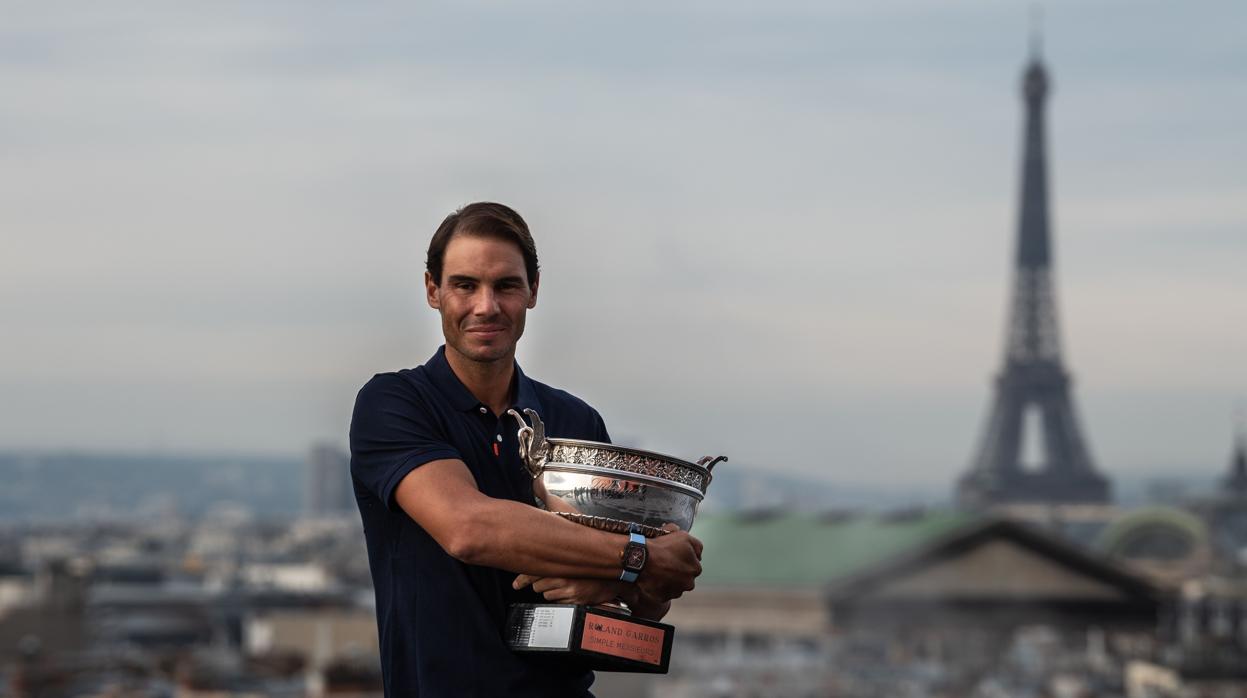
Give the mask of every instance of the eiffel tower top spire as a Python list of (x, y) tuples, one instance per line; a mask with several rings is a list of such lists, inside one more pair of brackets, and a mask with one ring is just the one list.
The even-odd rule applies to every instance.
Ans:
[(1042, 7), (1037, 4), (1031, 4), (1030, 50), (1032, 62), (1037, 62), (1041, 54), (1042, 44)]
[(1044, 112), (1051, 82), (1033, 40), (1031, 59), (1023, 75), (1022, 92), (1026, 108), (1024, 152), (1023, 156), (1017, 261), (1018, 266), (1035, 269), (1046, 268), (1050, 263), (1050, 243)]

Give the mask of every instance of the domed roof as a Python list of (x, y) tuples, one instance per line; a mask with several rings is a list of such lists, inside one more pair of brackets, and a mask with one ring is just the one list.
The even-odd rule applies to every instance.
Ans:
[(1210, 541), (1209, 532), (1204, 522), (1192, 513), (1177, 508), (1157, 506), (1140, 509), (1127, 513), (1108, 526), (1100, 535), (1095, 546), (1109, 554), (1130, 559), (1175, 562), (1187, 559), (1208, 548)]

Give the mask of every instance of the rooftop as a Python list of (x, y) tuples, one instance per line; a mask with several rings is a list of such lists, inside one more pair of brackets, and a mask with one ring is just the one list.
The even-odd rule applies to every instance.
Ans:
[(698, 518), (691, 532), (704, 543), (703, 571), (698, 583), (714, 586), (822, 586), (861, 572), (896, 555), (919, 548), (980, 520), (972, 514), (950, 511), (907, 511), (890, 514), (870, 514), (822, 516), (802, 513), (765, 512), (706, 515)]

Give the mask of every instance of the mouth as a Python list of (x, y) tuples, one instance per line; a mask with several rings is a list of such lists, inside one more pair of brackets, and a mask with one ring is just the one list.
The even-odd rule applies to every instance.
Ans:
[(479, 339), (492, 339), (500, 336), (507, 331), (505, 327), (493, 325), (487, 326), (479, 326), (468, 328), (464, 331), (468, 334)]

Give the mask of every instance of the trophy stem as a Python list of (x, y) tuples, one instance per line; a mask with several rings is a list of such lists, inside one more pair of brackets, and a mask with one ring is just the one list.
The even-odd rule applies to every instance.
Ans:
[(617, 597), (611, 601), (595, 605), (594, 608), (611, 612), (626, 616), (631, 616), (632, 612), (629, 606), (622, 598)]

